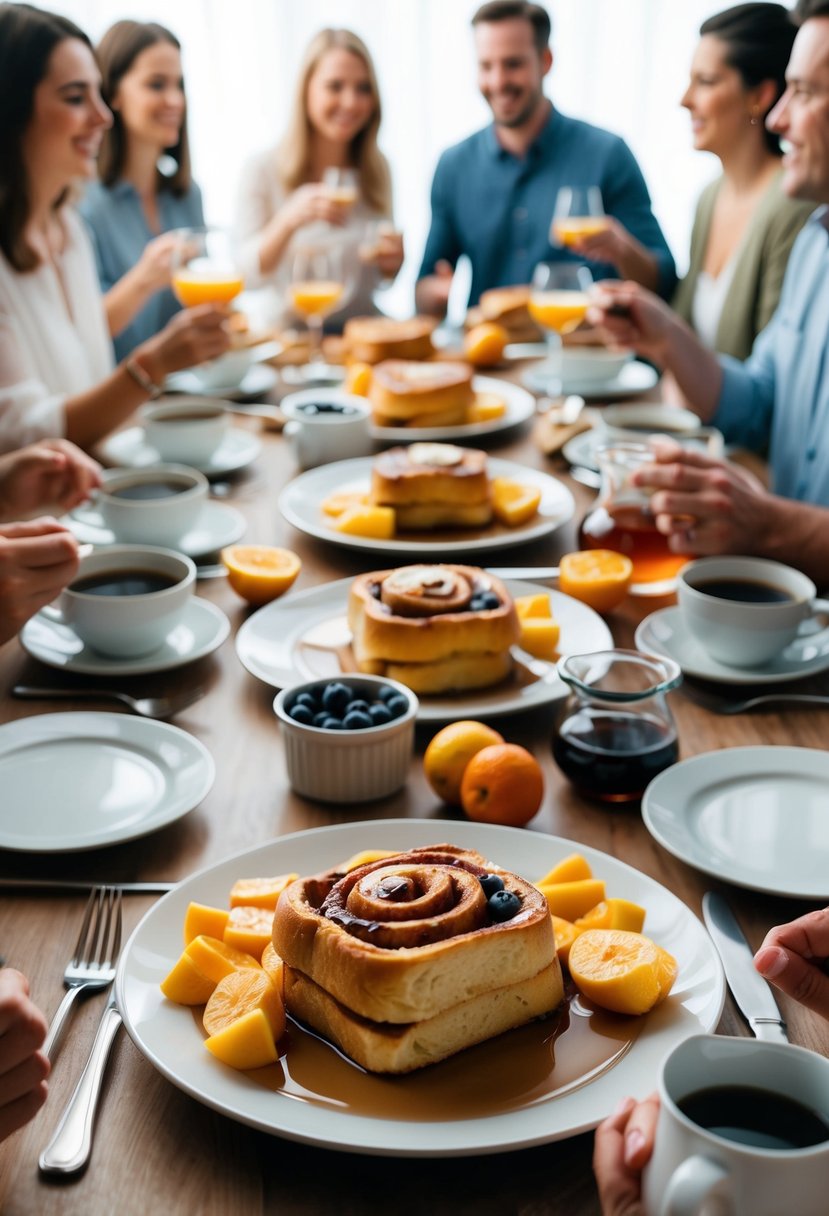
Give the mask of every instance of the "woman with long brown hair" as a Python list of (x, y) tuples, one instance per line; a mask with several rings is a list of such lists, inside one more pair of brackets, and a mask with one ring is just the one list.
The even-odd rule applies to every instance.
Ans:
[(100, 94), (100, 76), (88, 37), (68, 19), (21, 3), (0, 5), (0, 245), (0, 452), (43, 438), (64, 436), (85, 447), (95, 442), (126, 419), (134, 409), (160, 392), (166, 374), (216, 357), (228, 348), (224, 311), (207, 305), (182, 312), (114, 369), (111, 343), (92, 252), (83, 224), (69, 203), (71, 187), (78, 181), (94, 179), (102, 133), (112, 120)]
[(171, 255), (175, 244), (174, 229), (203, 226), (204, 222), (201, 194), (191, 176), (180, 43), (171, 31), (158, 23), (123, 20), (112, 25), (96, 48), (103, 99), (112, 112), (112, 125), (104, 132), (98, 161), (99, 181), (89, 184), (79, 208), (92, 237), (101, 288), (106, 293), (105, 306), (117, 357), (125, 356), (143, 340), (158, 332), (180, 307), (170, 288)]
[[(300, 69), (294, 104), (285, 135), (279, 145), (254, 159), (245, 170), (239, 191), (236, 229), (243, 246), (243, 262), (248, 285), (272, 283), (284, 291), (289, 281), (291, 254), (305, 243), (338, 244), (358, 281), (346, 308), (331, 319), (334, 326), (346, 316), (375, 311), (371, 298), (379, 278), (393, 278), (403, 262), (402, 238), (389, 226), (377, 228), (378, 222), (392, 220), (392, 194), (389, 167), (377, 144), (381, 107), (375, 72), (367, 46), (353, 33), (342, 29), (324, 29), (311, 41)], [(357, 201), (350, 204), (324, 181), (331, 170), (351, 170), (356, 177)], [(358, 252), (370, 225), (375, 225), (374, 250), (370, 261), (360, 260)]]

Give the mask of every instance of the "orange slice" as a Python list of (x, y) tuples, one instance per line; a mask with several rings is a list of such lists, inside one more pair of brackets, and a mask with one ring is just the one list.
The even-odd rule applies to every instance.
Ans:
[(321, 505), (321, 509), (325, 514), (337, 517), (354, 507), (363, 507), (369, 505), (369, 496), (367, 492), (353, 491), (341, 491), (333, 494), (324, 499)]
[(188, 945), (194, 938), (202, 935), (218, 939), (222, 939), (228, 918), (228, 910), (191, 902), (188, 906), (185, 916), (184, 925), (184, 945)]
[(262, 545), (234, 545), (221, 550), (221, 558), (228, 570), (228, 581), (235, 591), (251, 605), (258, 606), (265, 604), (280, 596), (289, 589), (296, 579), (301, 569), (301, 559), (290, 550)]
[(223, 1030), (205, 1040), (205, 1046), (217, 1058), (230, 1066), (240, 1070), (256, 1069), (277, 1061), (278, 1053), (272, 1032), (267, 1018), (262, 1009), (254, 1009), (233, 1022)]
[(368, 505), (369, 506), (353, 506), (343, 511), (337, 518), (334, 524), (335, 530), (346, 534), (385, 540), (393, 538), (395, 534), (396, 518), (394, 509), (389, 507)]
[(586, 604), (599, 613), (609, 612), (625, 599), (634, 569), (631, 560), (626, 556), (611, 550), (593, 549), (566, 554), (561, 558), (559, 570), (559, 587), (562, 592)]
[(535, 884), (545, 896), (551, 913), (573, 923), (605, 899), (605, 884), (603, 880), (589, 879), (583, 879), (564, 882)]
[(526, 617), (519, 620), (520, 628), (519, 646), (533, 657), (552, 662), (558, 657), (557, 648), (560, 636), (560, 623), (548, 618), (532, 617)]
[(223, 937), (225, 944), (235, 949), (251, 955), (259, 961), (267, 944), (271, 941), (274, 915), (273, 909), (248, 906), (236, 906), (231, 909)]
[(580, 931), (576, 925), (562, 918), (552, 915), (552, 920), (554, 932), (555, 946), (560, 962), (566, 964), (568, 960), (570, 951), (574, 942), (579, 935)]
[(477, 392), (473, 401), (468, 407), (467, 418), (468, 423), (478, 423), (494, 421), (505, 416), (507, 409), (506, 401), (499, 394), (488, 392)]
[(204, 1004), (213, 993), (216, 982), (203, 974), (196, 966), (188, 955), (184, 953), (160, 985), (162, 993), (170, 1000), (176, 1003), (187, 1006)]
[(261, 961), (263, 969), (269, 977), (279, 993), (282, 994), (284, 990), (284, 963), (275, 950), (271, 941), (264, 949)]
[(568, 964), (571, 976), (583, 995), (601, 1007), (623, 1014), (638, 1015), (648, 1011), (666, 997), (676, 977), (676, 962), (668, 953), (642, 934), (616, 929), (592, 929), (580, 934), (571, 947)]
[(266, 973), (262, 970), (231, 973), (219, 982), (206, 1004), (203, 1016), (203, 1025), (209, 1035), (218, 1034), (240, 1018), (254, 1010), (260, 1009), (264, 1012), (274, 1038), (278, 1040), (285, 1031), (285, 1010), (281, 994)]
[(552, 619), (552, 609), (549, 595), (544, 593), (515, 597), (514, 603), (519, 619), (522, 620), (531, 618), (536, 619)]
[(541, 491), (537, 487), (516, 482), (506, 478), (495, 477), (491, 483), (493, 512), (499, 521), (511, 527), (518, 526), (529, 521), (537, 512), (541, 499)]
[(230, 908), (241, 906), (255, 907), (274, 910), (280, 895), (299, 876), (296, 872), (273, 877), (241, 879), (234, 883), (230, 893)]
[(567, 856), (558, 863), (541, 879), (537, 881), (534, 885), (538, 886), (589, 879), (593, 877), (590, 865), (584, 856), (576, 852)]
[(345, 392), (360, 396), (367, 396), (371, 385), (372, 375), (372, 367), (368, 364), (361, 362), (356, 362), (349, 365), (344, 386)]
[(201, 935), (188, 944), (185, 953), (198, 970), (215, 984), (233, 971), (251, 967), (259, 970), (260, 963), (248, 953), (236, 949), (222, 941), (207, 936)]
[(510, 335), (505, 328), (493, 322), (483, 322), (469, 330), (464, 338), (463, 351), (467, 360), (475, 366), (485, 367), (495, 365), (501, 361)]

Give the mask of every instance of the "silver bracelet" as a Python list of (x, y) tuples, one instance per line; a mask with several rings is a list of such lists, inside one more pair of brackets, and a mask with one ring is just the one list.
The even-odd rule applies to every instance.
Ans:
[(124, 369), (140, 388), (147, 393), (150, 399), (154, 400), (163, 394), (163, 388), (156, 384), (141, 366), (137, 362), (134, 358), (130, 358), (123, 364)]

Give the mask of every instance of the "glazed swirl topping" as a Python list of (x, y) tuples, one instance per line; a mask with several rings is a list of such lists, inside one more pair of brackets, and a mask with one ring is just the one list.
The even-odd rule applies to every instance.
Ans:
[(322, 914), (339, 925), (350, 934), (379, 947), (393, 949), (423, 946), (475, 930), (489, 923), (486, 898), (477, 869), (462, 861), (439, 854), (426, 854), (407, 862), (404, 854), (395, 864), (364, 867), (351, 872), (335, 883), (319, 909)]
[(444, 566), (415, 565), (397, 569), (383, 580), (381, 588), (381, 600), (394, 614), (404, 616), (426, 616), (466, 610), (473, 593), (473, 588), (468, 580), (457, 571)]

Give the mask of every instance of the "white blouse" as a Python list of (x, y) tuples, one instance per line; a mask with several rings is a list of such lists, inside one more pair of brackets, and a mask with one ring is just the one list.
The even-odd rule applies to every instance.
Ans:
[(715, 349), (716, 337), (725, 301), (728, 294), (738, 261), (738, 249), (731, 257), (716, 277), (705, 271), (699, 273), (695, 287), (692, 305), (692, 325), (701, 342), (710, 349)]
[(6, 452), (43, 438), (63, 436), (66, 428), (63, 405), (65, 398), (89, 389), (106, 378), (114, 368), (114, 358), (92, 250), (81, 220), (69, 207), (63, 213), (67, 244), (59, 258), (59, 272), (52, 263), (44, 263), (31, 272), (17, 272), (0, 253), (0, 452)]
[(274, 324), (285, 324), (295, 317), (288, 298), (292, 254), (304, 245), (339, 245), (342, 250), (347, 274), (355, 286), (345, 305), (328, 319), (335, 324), (351, 316), (376, 314), (378, 310), (373, 301), (373, 293), (377, 287), (379, 276), (375, 267), (362, 261), (359, 256), (359, 247), (364, 242), (368, 225), (374, 221), (391, 218), (373, 210), (360, 198), (352, 208), (347, 223), (341, 228), (320, 222), (305, 225), (291, 237), (274, 271), (264, 276), (259, 269), (259, 248), (261, 233), (288, 197), (279, 176), (276, 148), (251, 159), (243, 169), (237, 194), (234, 233), (240, 248), (240, 258), (247, 288), (272, 286), (277, 292), (279, 316), (268, 318)]

